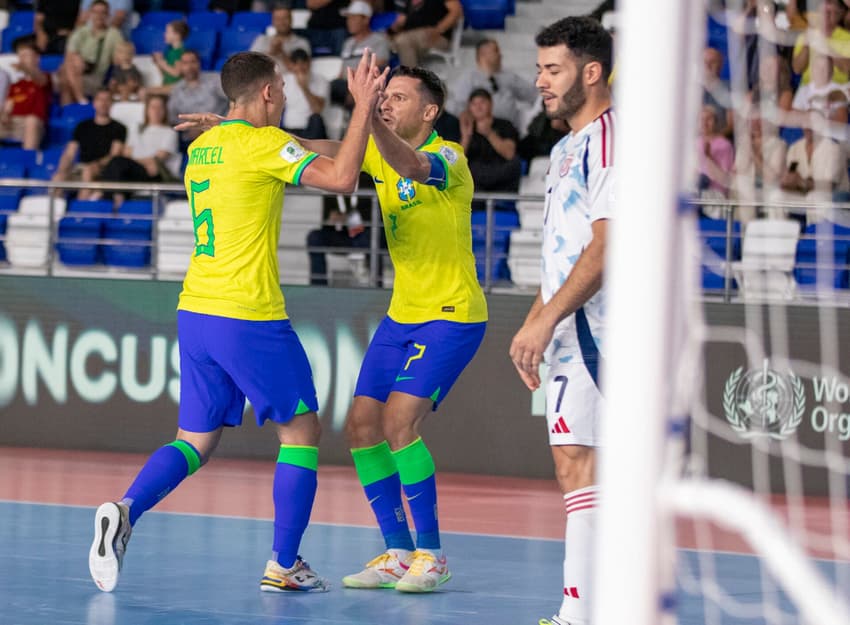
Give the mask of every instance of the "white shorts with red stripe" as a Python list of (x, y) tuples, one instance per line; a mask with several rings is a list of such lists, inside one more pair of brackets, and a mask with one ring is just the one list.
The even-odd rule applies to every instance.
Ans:
[(545, 383), (547, 424), (550, 446), (578, 445), (598, 447), (601, 431), (601, 416), (604, 405), (604, 401), (595, 379), (596, 368), (583, 362), (558, 362), (550, 365)]

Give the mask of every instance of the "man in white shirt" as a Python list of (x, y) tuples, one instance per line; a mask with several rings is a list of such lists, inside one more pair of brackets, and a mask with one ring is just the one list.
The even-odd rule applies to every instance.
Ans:
[(322, 113), (330, 95), (330, 84), (327, 79), (311, 71), (311, 58), (303, 49), (296, 49), (292, 54), (290, 60), (291, 71), (284, 73), (284, 93), (286, 97), (286, 106), (284, 110), (282, 126), (285, 130), (303, 139), (327, 139), (327, 133), (322, 117)]
[(308, 40), (293, 33), (292, 28), (292, 16), (290, 8), (286, 5), (278, 5), (272, 11), (272, 23), (266, 34), (260, 35), (254, 40), (250, 50), (267, 54), (275, 59), (281, 67), (281, 71), (289, 71), (291, 67), (291, 55), (296, 49), (304, 50), (307, 54), (311, 54), (311, 47)]

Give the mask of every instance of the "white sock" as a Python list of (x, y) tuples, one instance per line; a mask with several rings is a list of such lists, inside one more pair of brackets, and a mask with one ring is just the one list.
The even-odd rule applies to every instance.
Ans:
[(564, 584), (564, 597), (557, 617), (574, 625), (584, 625), (590, 622), (591, 604), (592, 557), (596, 523), (596, 509), (597, 487), (591, 486), (566, 493), (564, 497), (567, 520), (565, 537)]

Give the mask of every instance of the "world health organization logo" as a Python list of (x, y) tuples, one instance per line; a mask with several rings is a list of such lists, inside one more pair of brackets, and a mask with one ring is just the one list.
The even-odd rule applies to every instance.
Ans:
[(770, 369), (766, 358), (762, 369), (745, 371), (742, 366), (732, 372), (725, 385), (723, 396), (723, 405), (726, 418), (732, 428), (743, 437), (767, 436), (780, 440), (786, 438), (796, 430), (802, 419), (805, 408), (806, 399), (802, 381), (789, 370), (786, 374)]

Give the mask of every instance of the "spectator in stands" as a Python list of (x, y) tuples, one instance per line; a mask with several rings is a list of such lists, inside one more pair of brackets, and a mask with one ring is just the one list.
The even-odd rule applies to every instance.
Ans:
[(767, 115), (775, 118), (775, 123), (784, 125), (788, 121), (786, 113), (792, 110), (793, 94), (790, 69), (787, 60), (778, 54), (772, 54), (761, 57), (759, 65), (759, 78), (757, 83), (748, 94), (747, 99), (748, 109), (751, 111), (757, 109)]
[(554, 145), (570, 131), (569, 127), (565, 120), (554, 118), (550, 119), (544, 111), (540, 111), (529, 124), (527, 135), (521, 139), (518, 145), (518, 153), (524, 161), (529, 162), (534, 158), (540, 156), (548, 157)]
[(60, 95), (62, 105), (74, 102), (86, 103), (91, 95), (104, 84), (105, 73), (111, 64), (115, 49), (119, 42), (124, 41), (120, 31), (108, 25), (109, 13), (109, 4), (103, 0), (94, 0), (88, 11), (90, 18), (88, 23), (75, 29), (68, 39), (64, 61), (59, 70)]
[(833, 79), (834, 73), (834, 63), (832, 57), (824, 54), (813, 54), (810, 66), (810, 72), (811, 80), (807, 83), (799, 85), (793, 99), (792, 106), (794, 110), (805, 111), (816, 108), (827, 116), (829, 107), (828, 96), (832, 91), (843, 92), (847, 86), (836, 83)]
[[(370, 248), (371, 236), (370, 228), (365, 225), (371, 222), (372, 217), (371, 212), (372, 201), (370, 198), (353, 196), (349, 198), (341, 195), (325, 197), (325, 214), (322, 227), (308, 233), (306, 243), (308, 248), (335, 247), (340, 249), (340, 253), (353, 252), (352, 248), (365, 252)], [(326, 252), (313, 249), (309, 250), (310, 266), (310, 285), (328, 285)], [(358, 188), (374, 187), (371, 177), (367, 174), (361, 173)], [(382, 262), (379, 254), (378, 265), (378, 282), (377, 287), (381, 285)], [(387, 247), (384, 240), (381, 247)]]
[(170, 86), (179, 81), (181, 77), (178, 63), (185, 50), (184, 43), (189, 33), (189, 28), (186, 22), (182, 20), (173, 20), (166, 25), (164, 36), (166, 46), (164, 52), (155, 51), (152, 56), (155, 64), (162, 73), (162, 84), (170, 92)]
[(347, 30), (352, 35), (344, 41), (340, 55), (343, 63), (339, 77), (331, 81), (331, 102), (352, 109), (353, 103), (347, 87), (346, 72), (349, 67), (355, 69), (365, 48), (370, 49), (376, 56), (376, 61), (381, 70), (388, 63), (390, 55), (389, 41), (385, 34), (372, 31), (370, 25), (370, 19), (373, 13), (371, 5), (364, 0), (354, 0), (342, 13), (345, 17)]
[(35, 9), (34, 28), (37, 47), (42, 54), (50, 54), (63, 55), (68, 37), (74, 29), (79, 11), (79, 0), (37, 0)]
[(449, 50), (453, 29), (459, 25), (463, 17), (463, 9), (459, 0), (396, 0), (398, 17), (388, 31), (393, 36), (393, 43), (401, 65), (412, 67), (420, 65), (427, 51), (431, 49)]
[(502, 56), (498, 42), (492, 39), (482, 39), (476, 46), (476, 66), (459, 73), (449, 86), (449, 99), (446, 109), (457, 115), (466, 107), (470, 93), (475, 89), (483, 88), (489, 91), (492, 97), (494, 116), (509, 121), (519, 130), (521, 120), (520, 111), (531, 109), (538, 97), (538, 92), (533, 83), (514, 73), (502, 69)]
[[(110, 15), (109, 25), (119, 30), (124, 38), (129, 39), (132, 31), (130, 17), (133, 12), (133, 4), (132, 0), (108, 0)], [(90, 9), (93, 4), (94, 0), (81, 0), (77, 21), (77, 25), (81, 26), (87, 23), (90, 19)]]
[[(181, 80), (173, 85), (168, 101), (168, 117), (170, 125), (175, 125), (181, 121), (177, 118), (179, 114), (200, 111), (207, 111), (222, 115), (226, 114), (228, 107), (228, 101), (221, 88), (218, 74), (201, 72), (201, 64), (199, 55), (194, 50), (185, 50), (182, 55), (179, 62)], [(183, 142), (189, 142), (195, 138), (202, 132), (199, 128), (182, 132), (182, 138)]]
[(712, 106), (717, 112), (718, 126), (717, 131), (724, 136), (731, 137), (733, 132), (733, 114), (730, 88), (728, 82), (720, 77), (724, 62), (723, 54), (715, 48), (707, 47), (703, 54), (703, 65), (704, 69), (703, 80), (703, 104)]
[[(732, 180), (732, 195), (739, 200), (752, 202), (763, 201), (765, 205), (769, 205), (779, 189), (779, 183), (785, 171), (787, 144), (773, 132), (764, 133), (765, 127), (769, 130), (776, 129), (772, 124), (764, 123), (761, 117), (755, 116), (748, 120), (748, 140), (739, 140), (735, 151), (734, 172)], [(756, 217), (756, 206), (738, 206), (736, 210), (736, 220), (746, 222)], [(784, 218), (784, 211), (777, 212), (765, 206), (761, 209), (768, 217)]]
[[(166, 97), (161, 95), (152, 95), (147, 98), (145, 106), (145, 120), (140, 132), (130, 138), (122, 153), (111, 158), (99, 174), (98, 179), (102, 181), (135, 182), (172, 182), (178, 179), (180, 162), (178, 133), (167, 124)], [(113, 198), (117, 207), (124, 202), (123, 193), (113, 193)], [(99, 199), (102, 194), (96, 191), (90, 199)]]
[(701, 192), (710, 191), (710, 195), (726, 197), (730, 184), (730, 177), (734, 163), (734, 149), (732, 143), (718, 131), (718, 112), (711, 104), (705, 104), (701, 107), (699, 122), (699, 133), (697, 144), (700, 177), (698, 187)]
[(40, 69), (40, 54), (32, 36), (17, 39), (14, 44), (17, 61), (14, 67), (22, 76), (9, 87), (0, 118), (0, 138), (20, 140), (24, 149), (35, 150), (39, 148), (47, 121), (50, 101), (52, 97), (52, 87), (49, 75)]
[[(825, 118), (819, 110), (810, 110), (811, 123), (804, 126), (804, 136), (789, 147), (786, 158), (786, 170), (779, 184), (789, 200), (800, 200), (801, 204), (834, 199), (836, 195), (842, 199), (850, 190), (847, 167), (848, 154), (846, 146), (818, 132), (825, 124)], [(818, 209), (809, 209), (808, 214), (808, 222), (817, 221), (822, 212)]]
[(311, 11), (307, 25), (313, 54), (317, 55), (322, 54), (326, 55), (339, 56), (343, 43), (347, 36), (346, 18), (340, 13), (348, 5), (348, 0), (306, 0), (306, 8)]
[[(54, 181), (68, 181), (75, 180), (90, 182), (96, 180), (104, 166), (115, 156), (120, 155), (123, 151), (127, 133), (125, 126), (110, 117), (112, 99), (110, 91), (103, 87), (96, 91), (93, 97), (94, 118), (80, 122), (74, 130), (73, 137), (65, 147), (53, 178)], [(94, 192), (89, 189), (83, 189), (78, 194), (79, 199), (89, 199)], [(75, 163), (79, 155), (79, 162)]]
[(832, 57), (834, 62), (833, 81), (837, 83), (847, 83), (850, 76), (850, 33), (839, 25), (844, 18), (845, 8), (840, 0), (822, 0), (821, 7), (817, 14), (816, 24), (799, 36), (793, 50), (792, 63), (793, 71), (797, 74), (801, 74), (801, 85), (810, 82), (811, 72), (811, 61), (810, 46), (816, 52), (825, 53)]
[(272, 12), (272, 27), (269, 33), (260, 35), (255, 39), (250, 49), (252, 51), (265, 53), (273, 57), (281, 67), (282, 72), (290, 69), (290, 56), (297, 48), (311, 54), (311, 47), (308, 40), (293, 33), (292, 28), (292, 15), (288, 4), (281, 3), (276, 5)]
[(303, 50), (297, 49), (291, 53), (290, 61), (291, 71), (284, 74), (284, 93), (286, 97), (286, 104), (283, 115), (282, 129), (304, 139), (327, 139), (327, 134), (322, 115), (326, 103), (330, 94), (330, 85), (329, 81), (311, 70), (311, 57)]
[(134, 65), (135, 47), (133, 43), (128, 41), (122, 41), (116, 46), (112, 64), (107, 71), (104, 79), (115, 101), (137, 101), (141, 99), (142, 95), (143, 78), (138, 68)]
[[(517, 154), (518, 132), (510, 122), (493, 116), (492, 97), (486, 89), (478, 88), (470, 94), (467, 110), (460, 115), (461, 144), (466, 155), (476, 190), (485, 191), (518, 191), (521, 174), (521, 163)], [(485, 208), (483, 202), (473, 201), (473, 210)]]

